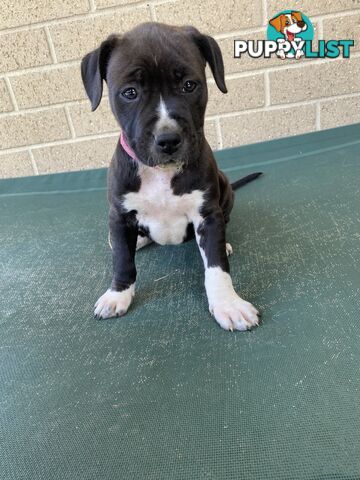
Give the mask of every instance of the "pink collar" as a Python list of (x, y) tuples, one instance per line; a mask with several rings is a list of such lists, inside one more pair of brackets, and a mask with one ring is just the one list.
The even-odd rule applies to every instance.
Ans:
[(135, 161), (137, 161), (137, 159), (136, 155), (134, 151), (129, 145), (123, 133), (121, 133), (120, 138), (120, 143), (123, 148), (128, 155)]

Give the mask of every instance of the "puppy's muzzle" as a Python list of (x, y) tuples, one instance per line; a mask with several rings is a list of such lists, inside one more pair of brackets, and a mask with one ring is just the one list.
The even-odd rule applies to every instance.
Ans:
[(175, 153), (180, 147), (182, 142), (182, 138), (178, 133), (174, 132), (170, 132), (168, 133), (164, 133), (160, 134), (155, 137), (155, 143), (156, 149), (158, 153), (163, 154), (171, 155)]

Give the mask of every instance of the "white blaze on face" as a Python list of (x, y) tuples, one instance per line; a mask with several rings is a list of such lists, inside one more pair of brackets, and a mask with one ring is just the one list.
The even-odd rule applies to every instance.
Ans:
[(287, 14), (284, 16), (288, 17), (290, 24), (290, 25), (283, 30), (288, 33), (287, 34), (289, 37), (289, 31), (291, 36), (290, 40), (292, 40), (294, 39), (293, 35), (302, 31), (306, 29), (307, 28), (303, 28), (303, 29), (297, 25), (297, 21), (294, 21), (291, 15), (292, 14)]
[(292, 19), (291, 14), (284, 14), (288, 17), (290, 24), (291, 25), (294, 23)]
[(161, 95), (160, 96), (160, 101), (157, 110), (158, 116), (159, 118), (155, 126), (155, 133), (162, 133), (168, 131), (173, 131), (178, 129), (178, 125), (176, 121), (174, 119), (170, 118), (168, 110), (166, 104), (163, 99)]

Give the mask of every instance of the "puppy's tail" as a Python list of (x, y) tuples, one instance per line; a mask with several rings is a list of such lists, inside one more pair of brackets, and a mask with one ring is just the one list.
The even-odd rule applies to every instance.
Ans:
[(257, 172), (248, 175), (232, 183), (231, 184), (232, 189), (235, 190), (254, 180), (260, 176), (264, 172)]

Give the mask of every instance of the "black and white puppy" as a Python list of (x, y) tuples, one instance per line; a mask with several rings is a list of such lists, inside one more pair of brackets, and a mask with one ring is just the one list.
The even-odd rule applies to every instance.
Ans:
[[(246, 330), (258, 324), (258, 312), (252, 305), (238, 296), (233, 287), (227, 255), (232, 251), (225, 239), (225, 225), (229, 220), (234, 198), (233, 190), (224, 175), (218, 169), (209, 145), (204, 136), (204, 117), (208, 96), (205, 69), (206, 61), (211, 69), (218, 87), (223, 93), (227, 92), (224, 77), (223, 59), (218, 45), (213, 38), (201, 34), (194, 27), (177, 27), (156, 23), (144, 23), (122, 36), (112, 35), (95, 50), (83, 58), (81, 68), (83, 82), (94, 111), (101, 101), (104, 79), (108, 86), (111, 108), (122, 130), (122, 135), (111, 162), (108, 176), (109, 224), (113, 261), (113, 276), (111, 287), (100, 297), (95, 306), (95, 315), (101, 319), (123, 315), (127, 312), (135, 292), (136, 271), (135, 254), (137, 249), (153, 241), (159, 244), (179, 244), (195, 236), (205, 267), (205, 285), (210, 311), (223, 329), (230, 330)], [(236, 187), (255, 177), (256, 175), (239, 182)]]

